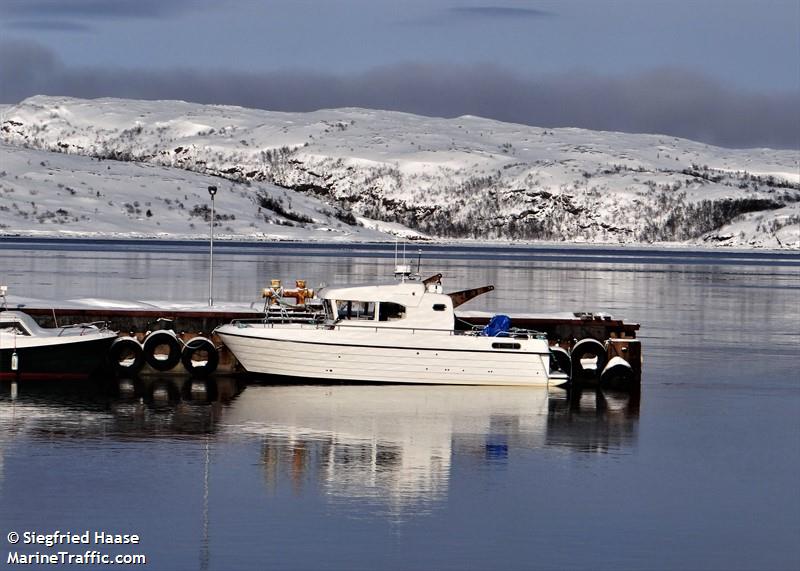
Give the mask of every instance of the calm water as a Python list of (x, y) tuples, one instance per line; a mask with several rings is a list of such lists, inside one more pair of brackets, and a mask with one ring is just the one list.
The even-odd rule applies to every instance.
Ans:
[[(453, 290), (493, 283), (498, 289), (465, 307), (495, 311), (607, 311), (640, 323), (645, 358), (642, 396), (520, 388), (394, 386), (241, 386), (226, 377), (205, 386), (172, 379), (150, 379), (133, 387), (25, 383), (13, 399), (9, 385), (0, 385), (0, 567), (7, 563), (7, 533), (99, 530), (142, 535), (142, 545), (118, 552), (145, 554), (152, 569), (799, 569), (800, 561), (800, 256), (788, 254), (702, 253), (624, 249), (426, 248), (421, 273), (445, 273), (445, 287)], [(206, 299), (208, 266), (204, 247), (190, 244), (6, 242), (0, 243), (0, 280), (20, 295), (45, 298), (98, 297), (149, 300)], [(311, 285), (368, 282), (390, 273), (392, 247), (229, 246), (218, 246), (215, 256), (215, 299), (254, 302), (266, 280), (306, 278)], [(20, 546), (18, 552), (56, 553), (56, 548)], [(91, 545), (60, 548), (79, 554)]]

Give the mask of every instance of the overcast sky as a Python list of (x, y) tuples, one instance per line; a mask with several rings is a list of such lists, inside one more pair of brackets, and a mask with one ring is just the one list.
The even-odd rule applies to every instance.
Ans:
[(800, 135), (800, 0), (426, 0), (295, 0), (0, 0), (0, 102), (14, 102), (36, 93), (97, 97), (176, 98), (201, 102), (236, 104), (279, 110), (301, 110), (340, 106), (369, 106), (445, 116), (473, 114), (543, 126), (573, 126), (639, 132), (662, 132), (728, 146), (767, 146), (797, 149)]

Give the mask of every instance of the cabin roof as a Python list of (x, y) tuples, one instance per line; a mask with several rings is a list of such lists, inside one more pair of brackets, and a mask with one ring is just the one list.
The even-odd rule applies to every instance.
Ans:
[(0, 311), (0, 321), (11, 322), (21, 322), (27, 324), (31, 324), (36, 325), (32, 317), (27, 314), (26, 313), (8, 310)]
[(425, 285), (419, 282), (406, 282), (401, 283), (382, 285), (373, 285), (337, 288), (327, 288), (319, 294), (325, 299), (376, 302), (392, 302), (407, 306), (417, 306), (426, 291)]
[(31, 316), (25, 313), (21, 312), (6, 310), (0, 311), (0, 322), (9, 322), (20, 323), (28, 329), (28, 331), (35, 335), (47, 334), (49, 332), (41, 328)]

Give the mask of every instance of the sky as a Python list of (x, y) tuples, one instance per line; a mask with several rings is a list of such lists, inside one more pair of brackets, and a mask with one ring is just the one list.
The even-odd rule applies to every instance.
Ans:
[(174, 99), (296, 111), (345, 106), (384, 108), (448, 117), (470, 114), (547, 127), (569, 126), (635, 132), (659, 132), (731, 147), (800, 148), (800, 0), (294, 0), (0, 0), (0, 102), (13, 103), (36, 93), (90, 97), (109, 96), (154, 99)]

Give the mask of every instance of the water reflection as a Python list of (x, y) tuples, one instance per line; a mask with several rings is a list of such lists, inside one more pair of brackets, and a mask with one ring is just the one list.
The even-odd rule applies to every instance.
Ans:
[(640, 393), (636, 391), (608, 391), (577, 389), (571, 389), (558, 396), (553, 395), (549, 400), (549, 406), (547, 424), (547, 444), (572, 448), (586, 452), (607, 452), (619, 449), (621, 445), (635, 439), (639, 411)]
[[(444, 272), (448, 289), (494, 284), (497, 290), (464, 308), (499, 312), (605, 310), (642, 323), (647, 407), (640, 427), (638, 395), (503, 388), (497, 394), (467, 387), (437, 392), (430, 387), (249, 387), (228, 401), (204, 387), (133, 384), (106, 391), (40, 390), (24, 384), (12, 403), (9, 385), (0, 384), (0, 521), (10, 529), (80, 529), (89, 523), (123, 531), (147, 530), (147, 548), (156, 568), (247, 568), (262, 566), (302, 569), (335, 568), (688, 568), (797, 568), (798, 495), (793, 493), (800, 460), (795, 435), (799, 398), (797, 378), (798, 266), (772, 265), (767, 253), (759, 252), (759, 266), (716, 263), (728, 253), (711, 253), (707, 264), (668, 263), (657, 257), (639, 264), (612, 263), (629, 249), (621, 247), (600, 263), (568, 255), (561, 261), (518, 259), (458, 259), (434, 252), (423, 256), (423, 272)], [(207, 255), (142, 253), (143, 242), (125, 253), (2, 250), (11, 291), (41, 298), (104, 297), (112, 290), (118, 298), (207, 299)], [(282, 251), (220, 252), (218, 299), (253, 302), (265, 280), (307, 278), (311, 285), (368, 282), (391, 274), (392, 254), (376, 259), (353, 250), (301, 252), (287, 245)], [(610, 492), (606, 482), (624, 482), (624, 498)], [(586, 522), (603, 521), (588, 532)]]
[(126, 379), (78, 383), (70, 382), (31, 382), (18, 385), (8, 383), (0, 384), (0, 430), (6, 442), (21, 434), (34, 437), (102, 438), (107, 437), (146, 438), (162, 436), (190, 436), (214, 433), (224, 410), (243, 390), (241, 382), (234, 378), (221, 377), (215, 380), (203, 381), (172, 376), (130, 380)]
[(454, 463), (461, 457), (476, 459), (487, 465), (507, 463), (526, 451), (554, 447), (583, 452), (617, 452), (635, 443), (639, 409), (638, 393), (605, 394), (596, 390), (520, 387), (379, 386), (336, 386), (252, 386), (225, 414), (226, 431), (254, 435), (261, 441), (261, 463), (265, 484), (272, 493), (305, 495), (315, 487), (333, 499), (362, 499), (384, 504), (395, 514), (408, 509), (417, 513), (447, 496)]
[(69, 439), (72, 444), (106, 439), (213, 438), (258, 442), (258, 462), (266, 488), (276, 495), (320, 492), (335, 501), (365, 500), (386, 507), (395, 515), (410, 509), (417, 513), (447, 498), (455, 463), (462, 459), (485, 466), (504, 465), (532, 450), (555, 448), (583, 453), (618, 453), (636, 442), (639, 409), (639, 394), (602, 392), (594, 390), (524, 387), (472, 387), (375, 385), (251, 386), (246, 389), (236, 379), (223, 377), (206, 381), (159, 377), (142, 380), (126, 380), (97, 384), (28, 383), (21, 385), (13, 399), (7, 382), (0, 393), (0, 486), (5, 446), (22, 437), (42, 440)]

